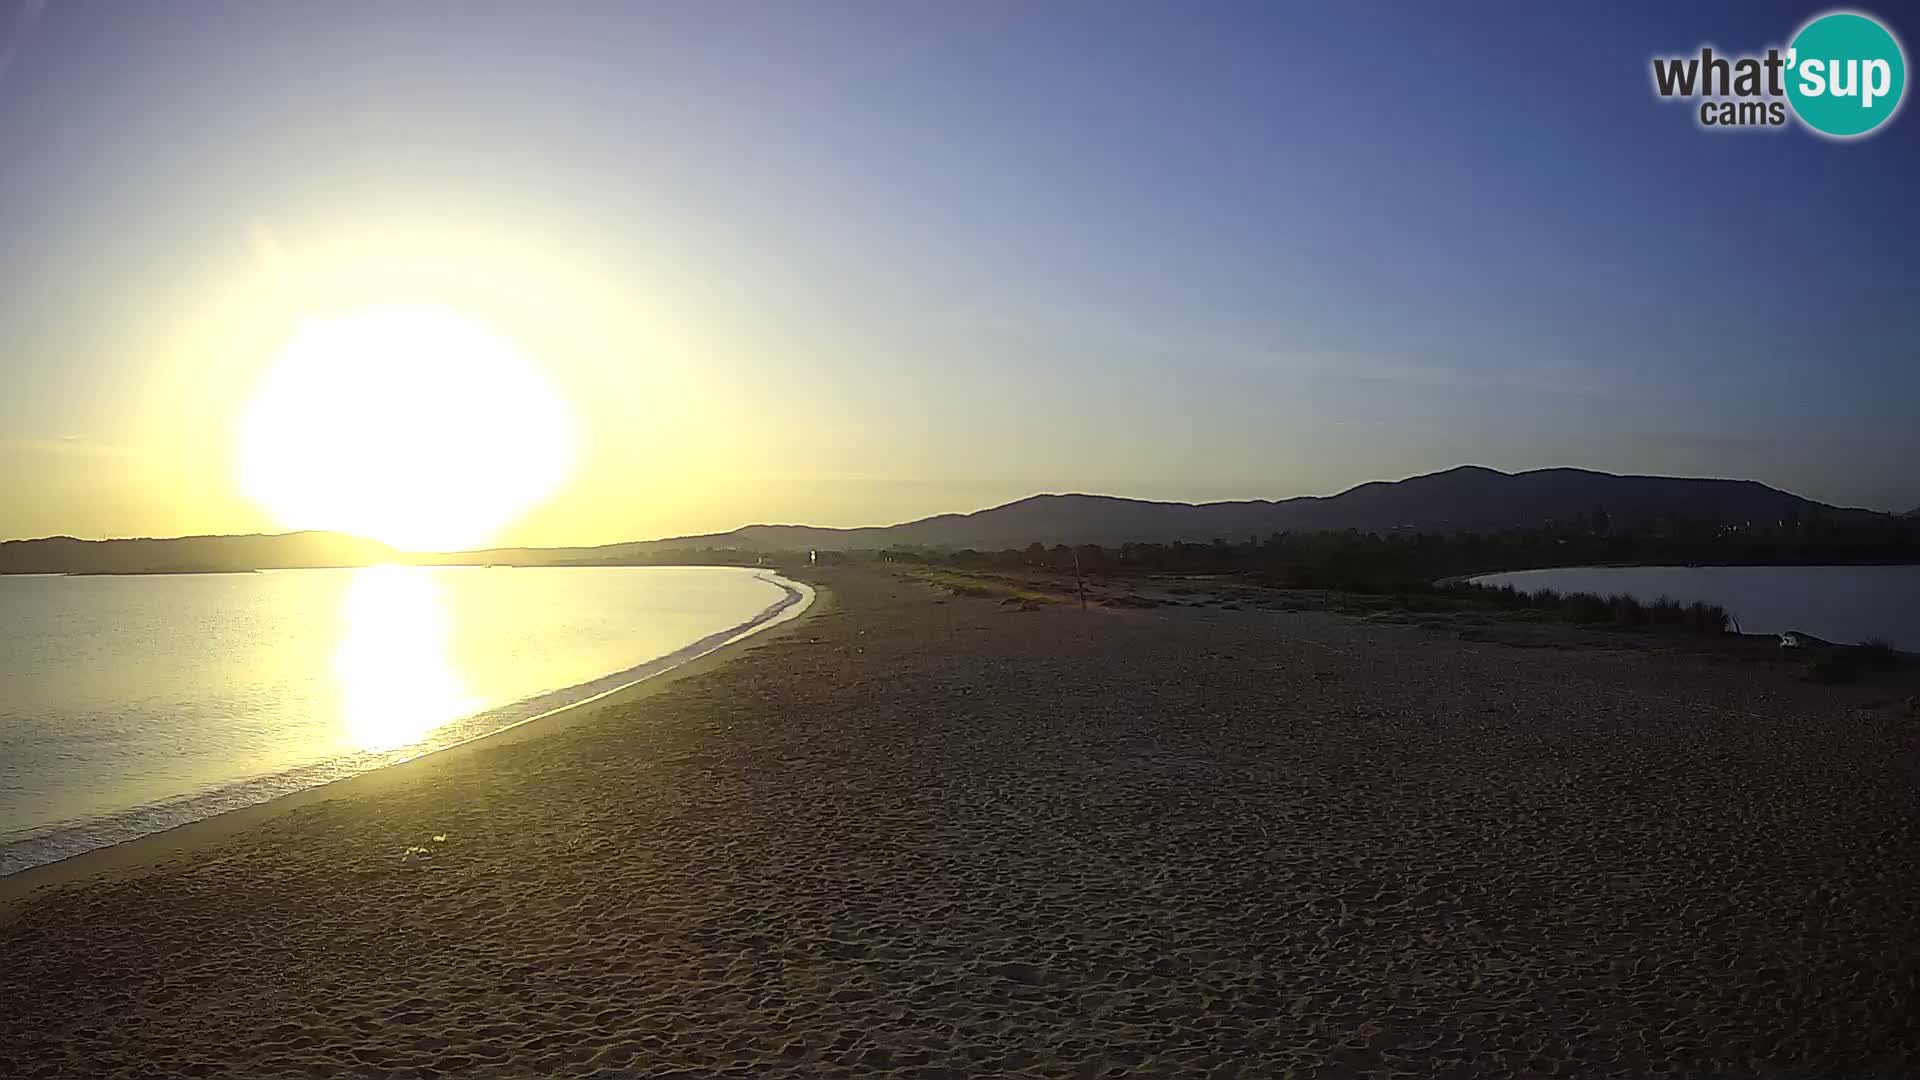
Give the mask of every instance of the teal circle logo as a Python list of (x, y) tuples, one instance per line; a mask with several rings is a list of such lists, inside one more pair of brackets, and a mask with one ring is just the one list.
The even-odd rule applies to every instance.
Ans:
[(1796, 114), (1809, 127), (1830, 137), (1847, 138), (1868, 134), (1892, 117), (1901, 103), (1905, 82), (1905, 59), (1900, 43), (1878, 20), (1853, 12), (1834, 12), (1815, 19), (1802, 28), (1790, 44), (1787, 61), (1787, 94)]

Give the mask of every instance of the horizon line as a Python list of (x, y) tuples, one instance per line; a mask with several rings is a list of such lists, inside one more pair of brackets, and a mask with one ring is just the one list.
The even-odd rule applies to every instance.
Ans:
[(539, 551), (604, 548), (728, 536), (750, 529), (808, 529), (837, 532), (891, 529), (945, 517), (964, 518), (1038, 499), (1080, 497), (1157, 505), (1195, 507), (1257, 504), (1278, 505), (1291, 502), (1337, 498), (1371, 485), (1390, 485), (1457, 472), (1475, 470), (1511, 477), (1548, 472), (1574, 472), (1628, 479), (1664, 479), (1757, 484), (1796, 498), (1835, 509), (1884, 514), (1895, 518), (1920, 509), (1920, 505), (1907, 510), (1879, 510), (1867, 507), (1830, 505), (1756, 479), (1650, 473), (1615, 473), (1581, 466), (1555, 465), (1513, 471), (1472, 463), (1463, 464), (1388, 480), (1366, 480), (1327, 495), (1304, 494), (1274, 498), (1260, 497), (1198, 501), (1159, 499), (1085, 491), (1042, 491), (968, 511), (947, 511), (887, 524), (827, 526), (793, 522), (750, 522), (720, 531), (590, 543), (527, 545), (499, 545), (445, 550), (403, 549), (370, 537), (332, 529), (314, 528), (267, 532), (225, 533), (188, 533), (172, 536), (125, 536), (83, 537), (65, 533), (0, 539), (0, 545), (65, 540), (82, 543), (153, 542), (200, 539), (275, 538), (304, 535), (327, 535), (378, 545), (402, 555), (453, 555), (506, 550)]

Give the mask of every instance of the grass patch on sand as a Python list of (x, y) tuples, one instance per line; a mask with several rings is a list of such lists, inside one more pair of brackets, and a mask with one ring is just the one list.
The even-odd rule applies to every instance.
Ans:
[(898, 572), (902, 578), (942, 590), (955, 596), (1005, 600), (1011, 599), (1034, 603), (1060, 603), (1069, 599), (1065, 594), (1036, 587), (1035, 583), (1019, 581), (997, 575), (974, 573), (921, 565), (901, 566)]
[[(1461, 583), (1386, 592), (1280, 587), (1230, 575), (1149, 574), (1131, 575), (1094, 574), (1086, 579), (1089, 602), (1107, 608), (1199, 608), (1227, 611), (1318, 612), (1515, 648), (1550, 649), (1601, 648), (1677, 652), (1768, 669), (1810, 682), (1838, 684), (1880, 681), (1889, 675), (1902, 684), (1920, 663), (1883, 640), (1851, 645), (1824, 644), (1814, 649), (1782, 649), (1777, 636), (1731, 633), (1731, 616), (1718, 606), (1661, 599), (1648, 603), (1624, 595), (1602, 596), (1591, 593), (1526, 592)], [(1028, 611), (1041, 604), (1078, 604), (1074, 579), (1040, 572), (999, 572), (902, 563), (892, 567), (897, 577), (955, 596), (987, 599)]]
[(1849, 683), (1900, 670), (1905, 666), (1906, 657), (1883, 639), (1874, 639), (1861, 644), (1828, 646), (1814, 650), (1804, 676), (1807, 681), (1821, 683)]

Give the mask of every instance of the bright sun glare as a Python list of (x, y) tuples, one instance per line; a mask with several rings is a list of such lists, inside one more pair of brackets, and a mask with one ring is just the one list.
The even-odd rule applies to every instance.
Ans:
[(450, 310), (389, 306), (303, 324), (266, 373), (237, 424), (236, 463), (240, 488), (291, 529), (330, 529), (377, 539), (406, 550), (445, 550), (478, 546), (555, 489), (572, 458), (572, 424), (567, 408), (538, 370), (512, 345), (477, 323)]
[(370, 752), (382, 752), (421, 741), (431, 730), (480, 708), (483, 702), (465, 688), (450, 654), (448, 620), (439, 579), (430, 571), (411, 567), (377, 566), (355, 569), (343, 611), (345, 632), (334, 658), (334, 671), (340, 692), (346, 744)]

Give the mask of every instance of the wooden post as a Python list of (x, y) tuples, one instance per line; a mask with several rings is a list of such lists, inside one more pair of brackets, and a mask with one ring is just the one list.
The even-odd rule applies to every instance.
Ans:
[(1087, 600), (1077, 547), (1073, 551), (1074, 564), (1076, 575), (1076, 583), (1081, 605), (1083, 611), (1087, 610)]

